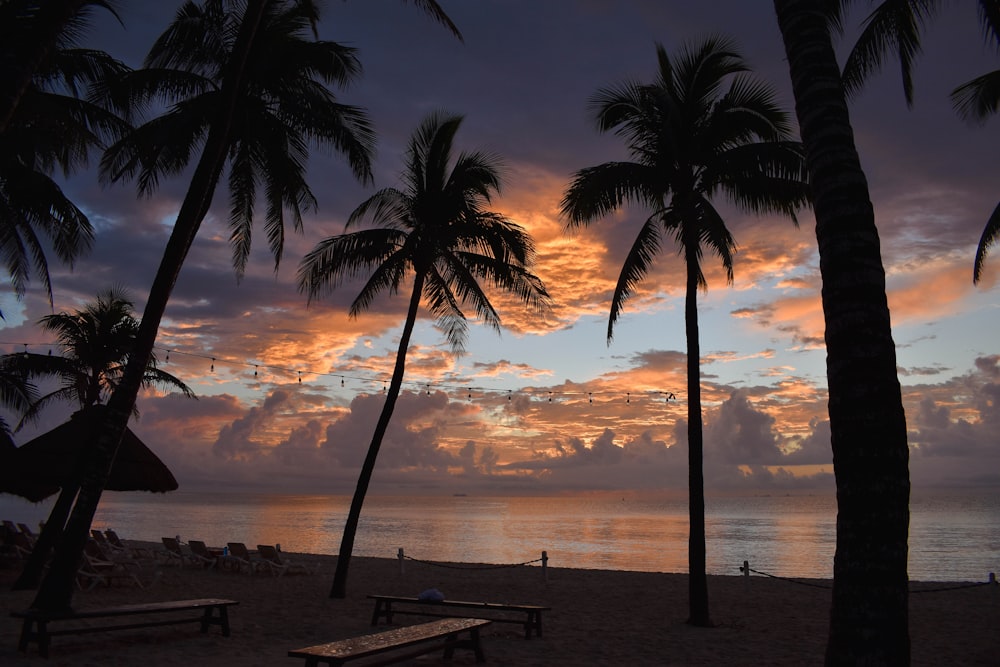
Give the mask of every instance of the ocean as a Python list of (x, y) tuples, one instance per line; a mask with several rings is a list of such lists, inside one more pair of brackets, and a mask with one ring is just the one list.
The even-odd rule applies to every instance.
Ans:
[[(538, 497), (482, 497), (470, 496), (371, 496), (366, 501), (353, 553), (360, 556), (396, 558), (401, 548), (406, 557), (420, 560), (537, 565), (544, 551), (550, 567), (559, 567), (685, 573), (687, 569), (687, 500), (613, 495)], [(337, 554), (350, 497), (340, 496), (176, 492), (165, 494), (107, 492), (94, 521), (94, 528), (114, 528), (122, 538), (157, 541), (164, 536), (199, 539), (213, 546), (232, 541), (249, 545), (280, 544), (283, 551)], [(757, 572), (786, 577), (832, 578), (835, 543), (836, 502), (832, 496), (798, 496), (708, 497), (706, 514), (708, 573), (736, 576), (744, 560)], [(1000, 498), (995, 494), (934, 494), (911, 500), (909, 577), (918, 581), (986, 581), (990, 572), (1000, 571)], [(0, 498), (0, 517), (34, 526), (48, 515), (52, 500), (34, 505), (4, 494)]]

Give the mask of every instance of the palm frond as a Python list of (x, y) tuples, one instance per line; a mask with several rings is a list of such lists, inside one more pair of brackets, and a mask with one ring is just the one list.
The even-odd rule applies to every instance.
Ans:
[(998, 204), (991, 215), (987, 222), (977, 247), (974, 265), (973, 281), (975, 285), (981, 280), (986, 258), (989, 250), (1000, 234), (1000, 204)]
[(974, 79), (956, 88), (951, 94), (951, 99), (954, 107), (960, 116), (967, 121), (978, 123), (983, 123), (1000, 109), (1000, 70), (995, 70)]
[(609, 345), (613, 338), (614, 326), (617, 322), (625, 305), (632, 295), (636, 287), (647, 274), (662, 246), (661, 219), (662, 214), (658, 212), (646, 219), (624, 260), (621, 271), (612, 296), (607, 334), (607, 341)]
[(922, 31), (940, 3), (936, 0), (885, 0), (865, 19), (862, 32), (845, 62), (842, 80), (846, 91), (850, 96), (860, 91), (866, 81), (879, 70), (891, 51), (899, 58), (904, 95), (908, 106), (913, 104), (912, 67), (914, 60), (921, 50), (920, 40)]

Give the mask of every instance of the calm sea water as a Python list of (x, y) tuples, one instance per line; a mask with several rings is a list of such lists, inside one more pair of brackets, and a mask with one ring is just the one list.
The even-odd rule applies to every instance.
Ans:
[[(355, 547), (356, 555), (395, 558), (400, 547), (408, 557), (424, 560), (510, 564), (537, 560), (545, 550), (551, 567), (673, 572), (687, 571), (687, 501), (626, 497), (387, 497), (367, 498)], [(213, 546), (236, 540), (250, 545), (279, 543), (285, 551), (336, 554), (349, 504), (349, 497), (175, 492), (169, 494), (106, 493), (93, 527), (112, 528), (125, 538), (159, 541), (159, 537), (180, 535), (183, 540), (200, 539)], [(836, 500), (825, 496), (765, 497), (707, 499), (708, 571), (712, 574), (739, 575), (739, 566), (747, 559), (752, 569), (780, 576), (830, 578), (835, 547)], [(989, 572), (1000, 571), (1000, 498), (995, 495), (935, 495), (911, 501), (909, 576), (913, 581), (986, 581)], [(0, 517), (35, 525), (47, 516), (51, 502), (33, 505), (9, 496), (0, 496)]]

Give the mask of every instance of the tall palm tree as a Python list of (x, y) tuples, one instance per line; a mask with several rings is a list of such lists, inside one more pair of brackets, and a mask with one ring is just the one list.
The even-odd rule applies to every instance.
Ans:
[[(844, 81), (848, 94), (858, 91), (871, 75), (878, 71), (891, 49), (895, 51), (900, 63), (905, 98), (908, 105), (912, 106), (914, 89), (912, 79), (913, 61), (920, 51), (922, 33), (943, 3), (939, 0), (890, 0), (881, 2), (865, 21), (865, 25), (844, 66)], [(1000, 70), (993, 70), (956, 87), (952, 94), (953, 103), (960, 116), (972, 122), (982, 122), (1000, 108)], [(976, 285), (981, 279), (987, 252), (1000, 233), (1000, 203), (988, 219), (977, 248), (973, 270), (973, 281)], [(995, 0), (977, 0), (978, 15), (986, 38), (1000, 47), (1000, 3)], [(834, 25), (838, 28), (842, 27), (842, 12), (853, 0), (838, 0), (834, 16)]]
[[(180, 52), (189, 47), (200, 53), (213, 52), (218, 56), (217, 96), (207, 112), (210, 124), (197, 128), (203, 138), (201, 152), (147, 300), (134, 349), (119, 386), (109, 402), (106, 421), (96, 434), (90, 458), (86, 463), (81, 488), (59, 549), (32, 605), (44, 609), (65, 609), (71, 604), (75, 568), (82, 553), (97, 506), (142, 381), (145, 361), (152, 352), (159, 325), (188, 251), (208, 210), (219, 178), (228, 158), (238, 149), (243, 139), (237, 132), (244, 127), (238, 113), (244, 106), (257, 107), (261, 99), (282, 110), (276, 99), (284, 99), (303, 114), (275, 115), (274, 120), (299, 129), (288, 137), (294, 144), (291, 154), (296, 155), (301, 144), (307, 138), (326, 140), (332, 130), (355, 148), (334, 144), (342, 152), (347, 152), (356, 175), (365, 180), (369, 178), (371, 136), (363, 117), (356, 118), (355, 137), (349, 137), (342, 121), (333, 128), (324, 127), (322, 119), (329, 118), (330, 110), (296, 102), (294, 98), (312, 87), (300, 80), (342, 71), (351, 61), (289, 62), (277, 60), (269, 49), (287, 46), (267, 39), (280, 37), (283, 26), (289, 38), (298, 39), (302, 22), (295, 17), (303, 13), (313, 26), (318, 19), (318, 11), (311, 0), (247, 0), (243, 3), (232, 2), (233, 19), (220, 40), (200, 42), (197, 29), (186, 33), (191, 41), (183, 39), (186, 13), (178, 13), (177, 40), (168, 40), (164, 47), (175, 45)], [(290, 170), (288, 192), (306, 193), (296, 161), (282, 160), (277, 165), (261, 164), (263, 168)], [(433, 0), (414, 0), (425, 11), (439, 10), (438, 21), (444, 14)], [(356, 110), (337, 106), (335, 111), (351, 117)], [(283, 77), (272, 76), (275, 65), (280, 66)], [(270, 90), (260, 84), (267, 80), (275, 87)], [(150, 175), (159, 175), (159, 170), (147, 170)], [(187, 160), (187, 155), (173, 156)], [(217, 31), (205, 35), (219, 36)]]
[[(82, 411), (105, 403), (118, 385), (127, 361), (131, 355), (139, 324), (134, 314), (134, 306), (126, 291), (120, 288), (113, 288), (98, 294), (96, 301), (79, 310), (48, 315), (39, 320), (40, 328), (56, 335), (62, 350), (62, 355), (15, 353), (0, 358), (0, 371), (24, 378), (44, 380), (50, 378), (57, 380), (58, 387), (35, 399), (25, 410), (21, 423), (35, 419), (43, 408), (59, 401), (74, 402)], [(49, 553), (60, 537), (78, 490), (74, 484), (62, 487), (34, 550), (13, 587), (17, 590), (36, 588)], [(150, 356), (142, 386), (159, 386), (169, 389), (176, 389), (186, 396), (194, 398), (195, 394), (183, 381), (157, 367), (156, 356)]]
[[(361, 510), (380, 448), (402, 384), (409, 340), (423, 300), (456, 351), (461, 351), (468, 331), (463, 305), (472, 307), (480, 319), (499, 332), (501, 318), (491, 303), (482, 283), (513, 295), (527, 306), (539, 310), (547, 308), (549, 298), (542, 281), (529, 271), (534, 258), (533, 241), (520, 226), (500, 214), (485, 209), (502, 185), (496, 157), (480, 152), (453, 154), (454, 139), (463, 117), (433, 114), (422, 122), (410, 140), (404, 174), (405, 188), (384, 188), (358, 206), (349, 217), (344, 234), (323, 239), (302, 261), (298, 275), (299, 287), (311, 300), (353, 278), (368, 278), (349, 309), (353, 318), (366, 310), (380, 292), (397, 293), (412, 273), (413, 282), (390, 385), (353, 496), (340, 548), (330, 597), (345, 598), (347, 576)], [(369, 217), (374, 227), (347, 232), (352, 226)]]
[(774, 6), (785, 49), (812, 189), (822, 282), (831, 437), (838, 506), (834, 581), (826, 665), (909, 665), (907, 546), (909, 515), (909, 481), (906, 424), (897, 372), (879, 239), (866, 178), (856, 149), (841, 75), (830, 33), (829, 3), (806, 0), (774, 0)]
[[(18, 101), (0, 131), (0, 256), (18, 297), (22, 297), (33, 273), (40, 278), (51, 302), (52, 296), (46, 252), (49, 246), (62, 261), (72, 266), (75, 259), (89, 248), (93, 239), (93, 230), (86, 215), (67, 198), (52, 176), (57, 168), (67, 175), (86, 165), (89, 153), (125, 132), (125, 124), (98, 104), (81, 97), (99, 80), (120, 75), (128, 69), (104, 52), (74, 47), (75, 30), (64, 26), (65, 32), (43, 59), (31, 65), (31, 75), (25, 88), (17, 94)], [(20, 57), (28, 57), (17, 50), (36, 46), (31, 37), (49, 6), (58, 3), (27, 3), (20, 0), (13, 0), (0, 9), (0, 46), (1, 78), (19, 70)]]
[(657, 44), (658, 77), (652, 84), (628, 83), (599, 91), (589, 103), (601, 132), (613, 131), (625, 141), (633, 162), (609, 162), (577, 172), (563, 200), (562, 211), (572, 227), (589, 224), (608, 215), (629, 200), (645, 206), (650, 212), (625, 260), (612, 297), (608, 328), (609, 344), (619, 315), (669, 236), (677, 242), (686, 266), (685, 317), (687, 356), (690, 532), (689, 537), (690, 624), (711, 626), (708, 601), (705, 538), (702, 417), (701, 413), (697, 290), (707, 286), (700, 263), (705, 246), (720, 258), (731, 284), (736, 243), (712, 201), (720, 193), (741, 208), (754, 213), (774, 212), (791, 215), (808, 200), (803, 159), (798, 143), (792, 142), (788, 115), (778, 107), (773, 90), (750, 75), (748, 66), (729, 40), (712, 37), (672, 58)]

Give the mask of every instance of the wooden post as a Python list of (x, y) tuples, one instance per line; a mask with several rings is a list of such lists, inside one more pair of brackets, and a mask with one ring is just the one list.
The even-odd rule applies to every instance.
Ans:
[(397, 556), (399, 563), (399, 574), (402, 575), (404, 574), (404, 550), (401, 546), (398, 550)]
[(749, 564), (747, 560), (743, 560), (743, 567), (742, 565), (741, 570), (743, 573), (744, 577), (749, 577), (750, 575), (750, 571)]
[(548, 560), (547, 551), (542, 551), (541, 560), (542, 565), (543, 581), (547, 582), (547, 562)]

